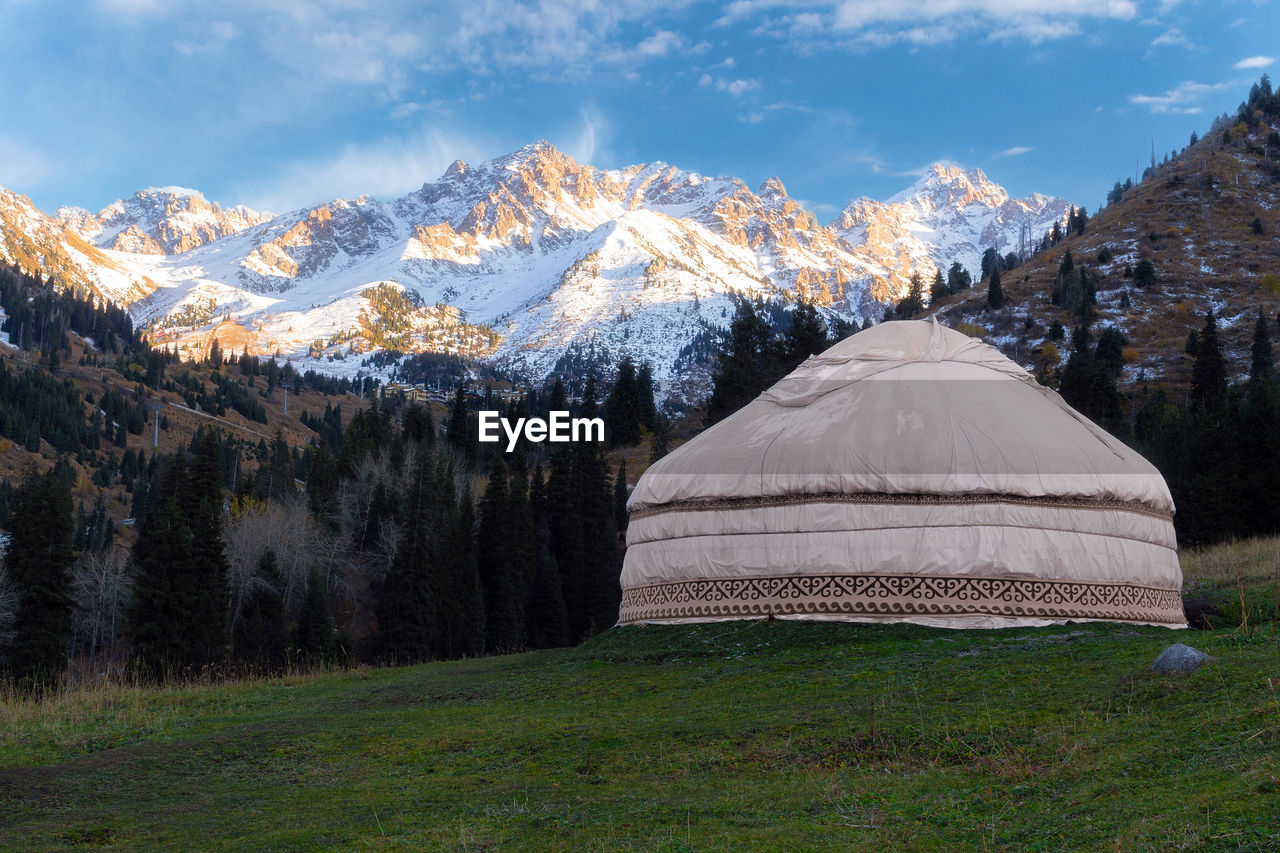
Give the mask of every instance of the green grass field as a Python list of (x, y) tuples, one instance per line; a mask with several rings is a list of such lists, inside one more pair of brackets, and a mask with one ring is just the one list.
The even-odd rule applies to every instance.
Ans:
[[(0, 703), (0, 847), (25, 850), (85, 847), (233, 849), (364, 848), (482, 850), (1280, 850), (1280, 631), (1274, 631), (1275, 551), (1254, 545), (1185, 558), (1190, 585), (1239, 611), (1241, 589), (1250, 618), (1203, 632), (1097, 624), (986, 632), (808, 623), (736, 623), (611, 631), (576, 649), (390, 669), (364, 669), (264, 681), (158, 689), (118, 687), (70, 692), (38, 704), (11, 695)], [(1190, 676), (1158, 676), (1148, 669), (1157, 652), (1179, 640), (1219, 657)]]

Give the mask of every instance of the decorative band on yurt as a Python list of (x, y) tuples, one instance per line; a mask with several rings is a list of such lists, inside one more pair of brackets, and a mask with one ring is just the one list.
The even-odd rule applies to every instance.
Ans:
[(1183, 625), (1185, 620), (1180, 590), (1121, 583), (1009, 578), (869, 574), (865, 575), (806, 575), (688, 580), (631, 587), (623, 590), (619, 619), (621, 623), (702, 619), (799, 616), (839, 618), (986, 616), (1015, 618), (1104, 620), (1152, 624)]
[(642, 518), (672, 512), (717, 511), (825, 503), (880, 505), (947, 506), (993, 504), (1004, 504), (1062, 509), (1087, 509), (1131, 512), (1163, 520), (1172, 520), (1174, 513), (1137, 501), (1047, 496), (1027, 496), (1007, 494), (951, 494), (835, 493), (808, 493), (736, 498), (695, 499), (658, 504), (644, 504), (630, 508), (631, 518)]

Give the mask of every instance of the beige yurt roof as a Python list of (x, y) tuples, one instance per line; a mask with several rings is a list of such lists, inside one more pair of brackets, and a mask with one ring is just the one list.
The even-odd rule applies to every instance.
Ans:
[[(642, 476), (628, 503), (632, 514), (623, 576), (622, 622), (773, 616), (994, 626), (1094, 618), (1181, 625), (1180, 572), (1172, 524), (1173, 504), (1163, 478), (1148, 461), (1073, 409), (996, 349), (932, 321), (899, 321), (871, 327), (809, 360), (744, 408), (659, 460)], [(984, 584), (989, 595), (967, 587)]]

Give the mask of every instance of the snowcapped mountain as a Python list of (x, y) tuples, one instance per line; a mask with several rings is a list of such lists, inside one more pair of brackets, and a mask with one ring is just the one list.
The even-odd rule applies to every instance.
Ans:
[(273, 215), (238, 206), (224, 211), (220, 206), (205, 199), (199, 191), (178, 187), (142, 189), (126, 200), (117, 200), (95, 215), (79, 207), (62, 207), (53, 214), (57, 219), (97, 247), (142, 254), (173, 254), (180, 253), (270, 220)]
[(1067, 202), (1037, 196), (1018, 202), (979, 173), (938, 166), (915, 187), (883, 204), (861, 199), (827, 227), (790, 197), (779, 179), (769, 179), (755, 192), (735, 177), (710, 178), (659, 162), (606, 171), (580, 164), (544, 141), (476, 166), (455, 162), (440, 178), (397, 200), (341, 199), (275, 216), (241, 208), (223, 209), (192, 190), (146, 189), (95, 214), (69, 207), (48, 218), (14, 193), (0, 194), (0, 253), (25, 265), (50, 263), (77, 284), (128, 304), (158, 342), (202, 353), (218, 338), (226, 349), (280, 353), (331, 373), (357, 370), (361, 354), (378, 348), (453, 352), (487, 359), (528, 376), (543, 376), (571, 349), (589, 349), (612, 359), (626, 353), (653, 362), (657, 379), (672, 387), (680, 352), (700, 330), (727, 324), (735, 294), (787, 299), (800, 294), (840, 317), (879, 318), (886, 303), (901, 296), (913, 268), (929, 275), (955, 258), (975, 271), (982, 248), (1012, 246), (1024, 226), (1037, 238), (1069, 209)]
[(863, 198), (851, 202), (830, 226), (867, 262), (885, 271), (872, 295), (881, 300), (904, 295), (912, 271), (924, 276), (926, 287), (938, 268), (945, 274), (951, 263), (958, 262), (977, 278), (984, 250), (995, 247), (1002, 256), (1011, 252), (1026, 254), (1056, 222), (1064, 225), (1073, 205), (1065, 200), (1037, 194), (1014, 200), (979, 169), (968, 170), (940, 163), (932, 165), (913, 186), (883, 202)]

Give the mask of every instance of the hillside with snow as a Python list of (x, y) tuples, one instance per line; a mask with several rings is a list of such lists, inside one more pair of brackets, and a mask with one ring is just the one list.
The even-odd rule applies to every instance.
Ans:
[(670, 388), (680, 352), (699, 331), (726, 325), (736, 295), (785, 300), (803, 296), (833, 316), (874, 321), (903, 293), (912, 270), (927, 276), (956, 259), (975, 271), (982, 249), (1016, 247), (1020, 233), (1038, 236), (1071, 209), (1067, 202), (1038, 196), (1016, 201), (980, 173), (939, 166), (913, 187), (885, 203), (857, 200), (828, 226), (789, 197), (781, 181), (771, 178), (754, 192), (737, 178), (701, 176), (660, 162), (605, 171), (580, 163), (543, 141), (477, 166), (456, 162), (439, 178), (397, 200), (341, 199), (274, 216), (239, 207), (224, 210), (194, 191), (171, 187), (141, 191), (94, 214), (72, 207), (47, 217), (13, 192), (0, 196), (0, 254), (25, 265), (51, 266), (73, 283), (126, 304), (157, 341), (196, 356), (218, 338), (226, 348), (282, 355), (327, 372), (355, 372), (365, 354), (380, 349), (445, 352), (480, 358), (526, 377), (545, 376), (568, 351), (588, 350), (608, 359), (628, 354), (652, 362), (658, 379)]

